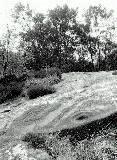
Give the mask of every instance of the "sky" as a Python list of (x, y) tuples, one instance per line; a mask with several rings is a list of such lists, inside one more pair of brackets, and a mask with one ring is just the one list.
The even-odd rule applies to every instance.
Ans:
[(10, 23), (10, 18), (11, 10), (13, 9), (14, 5), (20, 1), (22, 4), (26, 4), (29, 3), (32, 9), (39, 12), (46, 13), (48, 9), (52, 9), (58, 5), (68, 4), (69, 7), (74, 8), (78, 7), (80, 13), (84, 11), (91, 5), (96, 5), (101, 4), (105, 7), (109, 9), (113, 9), (117, 14), (117, 9), (116, 0), (0, 0), (0, 34), (4, 29), (4, 28), (7, 23)]

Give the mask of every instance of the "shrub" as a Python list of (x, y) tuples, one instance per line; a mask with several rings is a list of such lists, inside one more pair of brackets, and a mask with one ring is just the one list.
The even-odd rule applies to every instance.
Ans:
[(0, 94), (4, 89), (5, 91), (5, 87), (1, 82), (0, 84)]
[[(76, 156), (73, 150), (73, 147), (70, 142), (68, 138), (66, 138), (60, 139), (57, 133), (51, 134), (53, 133), (47, 134), (45, 134), (45, 135), (41, 133), (27, 133), (23, 138), (22, 136), (22, 140), (25, 142), (27, 142), (29, 148), (30, 147), (31, 147), (35, 149), (41, 149), (46, 151), (50, 157), (50, 159), (58, 159), (63, 160), (63, 159), (70, 160), (76, 160), (77, 158), (77, 153)], [(61, 159), (60, 158), (61, 156)]]
[(23, 83), (12, 83), (7, 87), (8, 91), (10, 91), (11, 98), (12, 97), (16, 97), (21, 94), (23, 86)]
[(8, 84), (10, 85), (2, 86), (1, 84), (0, 91), (0, 103), (3, 103), (9, 100), (13, 99), (17, 97), (22, 93), (23, 87), (23, 83), (11, 82), (13, 83)]
[(64, 73), (68, 73), (74, 71), (73, 68), (74, 67), (70, 64), (65, 64), (63, 65), (62, 66), (62, 72)]
[(49, 76), (51, 77), (43, 78), (42, 81), (44, 82), (50, 84), (48, 85), (53, 85), (59, 83), (60, 81), (60, 79), (56, 76)]
[[(114, 137), (114, 135), (110, 135), (108, 131), (105, 131), (108, 133), (102, 133), (92, 137), (91, 139), (85, 139), (81, 141), (77, 141), (74, 147), (70, 141), (69, 137), (65, 137), (61, 138), (55, 133), (45, 134), (45, 135), (41, 133), (28, 133), (21, 139), (25, 142), (27, 142), (28, 146), (33, 148), (36, 149), (40, 149), (44, 150), (50, 155), (52, 159), (67, 160), (101, 160), (105, 159), (110, 160), (114, 160), (117, 158), (116, 149), (117, 151), (116, 133)], [(111, 130), (110, 133), (112, 133)]]
[(59, 68), (53, 67), (51, 68), (49, 68), (45, 69), (47, 68), (42, 69), (39, 71), (35, 72), (35, 78), (43, 78), (51, 76), (57, 76), (60, 80), (62, 76), (61, 77), (61, 72)]
[(112, 72), (112, 75), (117, 75), (117, 71), (113, 71), (115, 72)]
[(17, 82), (21, 82), (26, 81), (26, 80), (28, 77), (28, 75), (26, 74), (25, 74), (21, 75), (21, 76), (17, 78)]
[(56, 92), (55, 91), (55, 87), (54, 89), (53, 85), (59, 83), (60, 81), (60, 79), (56, 76), (51, 76), (49, 77), (37, 79), (35, 78), (29, 79), (25, 82), (25, 86), (24, 93), (25, 94), (31, 99), (38, 98), (36, 97), (42, 96)]
[(6, 75), (0, 79), (0, 84), (6, 85), (4, 84), (9, 84), (10, 82), (17, 81), (17, 77), (14, 75)]
[(60, 82), (60, 79), (56, 76), (49, 76), (51, 77), (42, 78), (44, 79), (38, 78), (40, 79), (35, 78), (29, 79), (25, 82), (25, 88), (29, 88), (31, 85), (35, 85), (42, 84), (43, 85), (44, 84), (48, 85), (47, 84), (52, 86), (52, 85), (56, 84)]
[(42, 81), (39, 82), (41, 83), (33, 84), (27, 89), (27, 94), (29, 98), (29, 99), (33, 99), (36, 98), (40, 96), (45, 96), (43, 95), (51, 94), (55, 92), (55, 89), (51, 86), (47, 83), (49, 82), (42, 82), (44, 81), (40, 82)]
[(24, 137), (23, 135), (22, 139), (24, 142), (28, 142), (29, 144), (28, 145), (36, 149), (37, 148), (42, 148), (40, 149), (45, 148), (46, 136), (45, 138), (44, 134), (39, 133), (35, 134), (37, 133), (29, 133), (31, 132), (27, 133)]
[(23, 91), (23, 87), (25, 83), (24, 84), (25, 80), (26, 82), (27, 76), (28, 75), (24, 74), (18, 78), (14, 75), (7, 75), (0, 79), (0, 103), (3, 103), (9, 100), (11, 100), (18, 97), (22, 92)]

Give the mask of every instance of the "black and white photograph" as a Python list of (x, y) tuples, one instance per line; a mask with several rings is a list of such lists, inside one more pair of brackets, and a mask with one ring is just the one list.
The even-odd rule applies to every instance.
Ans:
[(0, 0), (0, 160), (117, 160), (117, 5), (116, 0)]

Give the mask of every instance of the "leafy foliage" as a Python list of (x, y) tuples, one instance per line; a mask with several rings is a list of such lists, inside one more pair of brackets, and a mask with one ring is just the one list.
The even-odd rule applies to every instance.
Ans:
[[(27, 69), (41, 72), (42, 68), (47, 68), (58, 67), (61, 71), (65, 72), (76, 71), (94, 71), (114, 69), (116, 65), (112, 66), (111, 63), (112, 63), (110, 54), (112, 49), (115, 48), (114, 44), (112, 41), (112, 32), (115, 28), (114, 24), (109, 25), (106, 30), (99, 31), (97, 35), (93, 37), (92, 30), (93, 30), (92, 26), (97, 28), (100, 26), (99, 21), (100, 19), (106, 21), (114, 15), (112, 10), (109, 11), (105, 8), (100, 5), (96, 6), (90, 6), (84, 15), (85, 17), (85, 24), (80, 23), (77, 19), (79, 13), (77, 9), (70, 8), (66, 5), (58, 6), (53, 9), (49, 10), (47, 15), (40, 13), (34, 13), (28, 3), (26, 6), (18, 2), (14, 8), (12, 16), (15, 22), (15, 26), (14, 30), (10, 30), (7, 26), (6, 40), (4, 37), (4, 43), (0, 45), (0, 66), (2, 69), (4, 75), (8, 73), (12, 74), (21, 72)], [(19, 45), (17, 48), (17, 56), (12, 51), (11, 44), (13, 37), (18, 37), (19, 41)], [(90, 65), (90, 70), (85, 68)], [(16, 29), (20, 27), (20, 31)], [(38, 77), (38, 73), (34, 75)], [(100, 39), (103, 38), (103, 41)], [(17, 34), (15, 31), (17, 30)]]
[(114, 49), (113, 49), (111, 53), (107, 56), (107, 63), (109, 68), (107, 69), (112, 70), (116, 70), (117, 68), (117, 48), (116, 48)]
[(62, 74), (59, 68), (53, 67), (51, 68), (46, 68), (39, 70), (41, 71), (36, 71), (35, 74), (35, 78), (43, 78), (53, 76), (57, 76), (60, 80), (62, 76), (61, 74)]
[(25, 142), (27, 142), (29, 147), (33, 147), (35, 149), (40, 149), (40, 148), (46, 151), (51, 157), (51, 158), (55, 159), (64, 160), (62, 159), (69, 160), (74, 160), (78, 159), (79, 160), (83, 159), (86, 160), (93, 159), (97, 160), (108, 159), (116, 159), (117, 155), (116, 154), (117, 145), (116, 141), (116, 137), (114, 135), (110, 135), (112, 134), (111, 130), (107, 130), (107, 131), (103, 133), (103, 132), (99, 134), (96, 136), (93, 135), (92, 138), (88, 139), (85, 139), (81, 141), (76, 142), (75, 146), (74, 146), (70, 143), (70, 139), (67, 137), (61, 138), (60, 140), (59, 133), (41, 134), (43, 133), (28, 133), (21, 139)]
[(44, 83), (40, 81), (40, 83), (36, 84), (32, 84), (27, 90), (27, 94), (29, 98), (30, 99), (34, 99), (40, 96), (44, 96), (45, 95), (54, 93), (55, 91), (54, 87), (53, 87), (47, 84), (49, 83), (45, 82), (47, 83)]
[(117, 71), (113, 71), (115, 72), (112, 72), (112, 75), (117, 75)]
[(16, 82), (12, 82), (6, 85), (0, 84), (0, 103), (3, 103), (9, 100), (13, 100), (13, 99), (18, 97), (19, 95), (20, 97), (20, 93), (21, 94), (23, 90), (23, 85), (25, 84)]
[(14, 75), (6, 75), (0, 79), (0, 84), (4, 85), (8, 85), (10, 82), (17, 81), (17, 77)]
[(106, 8), (105, 8), (100, 5), (96, 6), (90, 6), (86, 13), (85, 14), (86, 21), (90, 26), (91, 22), (91, 19), (94, 19), (94, 25), (97, 26), (98, 24), (98, 17), (107, 18), (107, 19), (112, 16), (113, 10), (112, 10), (108, 12)]

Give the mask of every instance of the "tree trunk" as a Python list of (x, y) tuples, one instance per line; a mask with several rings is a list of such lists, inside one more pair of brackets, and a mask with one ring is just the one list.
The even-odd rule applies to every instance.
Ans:
[(106, 47), (106, 43), (105, 46), (104, 50), (105, 60), (105, 69), (107, 72), (108, 68), (107, 59)]
[(94, 63), (93, 54), (91, 50), (91, 42), (89, 45), (89, 49), (91, 57), (92, 69), (93, 72), (94, 70)]
[(100, 61), (101, 57), (100, 46), (99, 41), (98, 44), (98, 69), (100, 72)]

